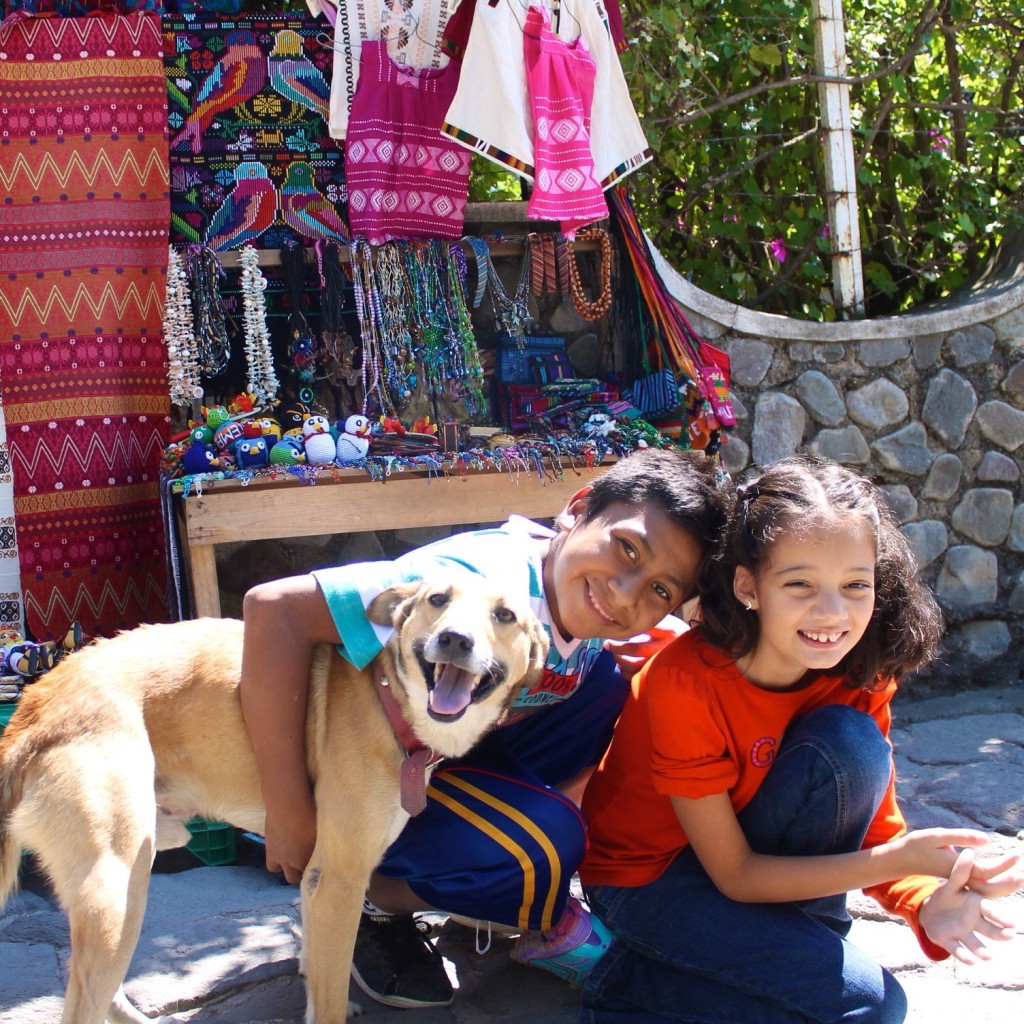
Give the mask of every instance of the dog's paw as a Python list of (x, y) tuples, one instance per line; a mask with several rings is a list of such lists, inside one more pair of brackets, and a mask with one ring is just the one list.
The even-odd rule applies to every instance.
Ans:
[(349, 999), (348, 1004), (348, 1015), (350, 1018), (362, 1015), (364, 1012), (363, 1007), (359, 1004)]

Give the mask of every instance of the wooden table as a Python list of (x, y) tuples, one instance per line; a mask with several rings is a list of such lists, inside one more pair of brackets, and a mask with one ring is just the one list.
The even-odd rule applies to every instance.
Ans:
[(245, 485), (235, 478), (203, 482), (202, 492), (177, 499), (181, 531), (191, 571), (196, 615), (220, 617), (221, 611), (215, 547), (222, 543), (369, 531), (503, 522), (513, 512), (538, 520), (557, 516), (577, 491), (593, 482), (595, 470), (572, 468), (566, 460), (561, 478), (530, 471), (468, 470), (465, 475), (445, 477), (407, 470), (377, 482), (360, 469), (323, 471), (314, 485), (290, 476), (254, 478)]

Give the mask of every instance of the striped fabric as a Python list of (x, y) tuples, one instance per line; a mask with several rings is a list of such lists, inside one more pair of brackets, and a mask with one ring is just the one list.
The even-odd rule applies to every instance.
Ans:
[(15, 521), (27, 626), (37, 640), (62, 637), (76, 618), (89, 636), (167, 618), (163, 528), (159, 504), (158, 469), (169, 426), (166, 355), (161, 334), (169, 210), (166, 105), (158, 15), (69, 18), (33, 17), (7, 24), (0, 35), (1, 130), (5, 145), (0, 170), (0, 273), (0, 380), (13, 478)]

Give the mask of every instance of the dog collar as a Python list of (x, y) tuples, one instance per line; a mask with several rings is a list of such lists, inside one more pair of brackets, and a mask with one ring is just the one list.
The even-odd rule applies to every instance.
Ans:
[(380, 665), (375, 662), (373, 673), (377, 694), (394, 733), (405, 754), (400, 770), (400, 799), (402, 808), (411, 816), (416, 816), (426, 808), (427, 769), (438, 763), (442, 758), (416, 736), (403, 714)]

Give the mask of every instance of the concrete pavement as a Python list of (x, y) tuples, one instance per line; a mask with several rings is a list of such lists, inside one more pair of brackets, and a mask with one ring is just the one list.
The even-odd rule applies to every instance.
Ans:
[[(141, 941), (130, 969), (125, 991), (137, 1006), (149, 1015), (169, 1014), (183, 1024), (301, 1024), (305, 997), (298, 975), (298, 892), (255, 866), (236, 865), (154, 874)], [(912, 827), (964, 825), (994, 830), (999, 848), (1024, 849), (1024, 687), (1008, 690), (981, 690), (949, 696), (898, 701), (893, 735), (904, 811)], [(1020, 1019), (1024, 998), (1024, 897), (1008, 900), (1018, 922), (1018, 938), (1000, 947), (992, 963), (968, 969), (951, 961), (934, 965), (923, 956), (909, 928), (857, 893), (852, 898), (855, 921), (852, 938), (898, 975), (910, 998), (909, 1024), (1001, 1024)], [(489, 949), (478, 954), (474, 931), (437, 915), (438, 944), (458, 991), (452, 1008), (407, 1012), (377, 1005), (352, 987), (368, 1018), (383, 1024), (572, 1024), (576, 1018), (577, 995), (570, 987), (545, 973), (513, 963), (508, 956), (511, 939), (493, 935)], [(28, 876), (27, 885), (0, 914), (0, 1024), (58, 1024), (69, 953), (67, 922), (38, 879)]]

